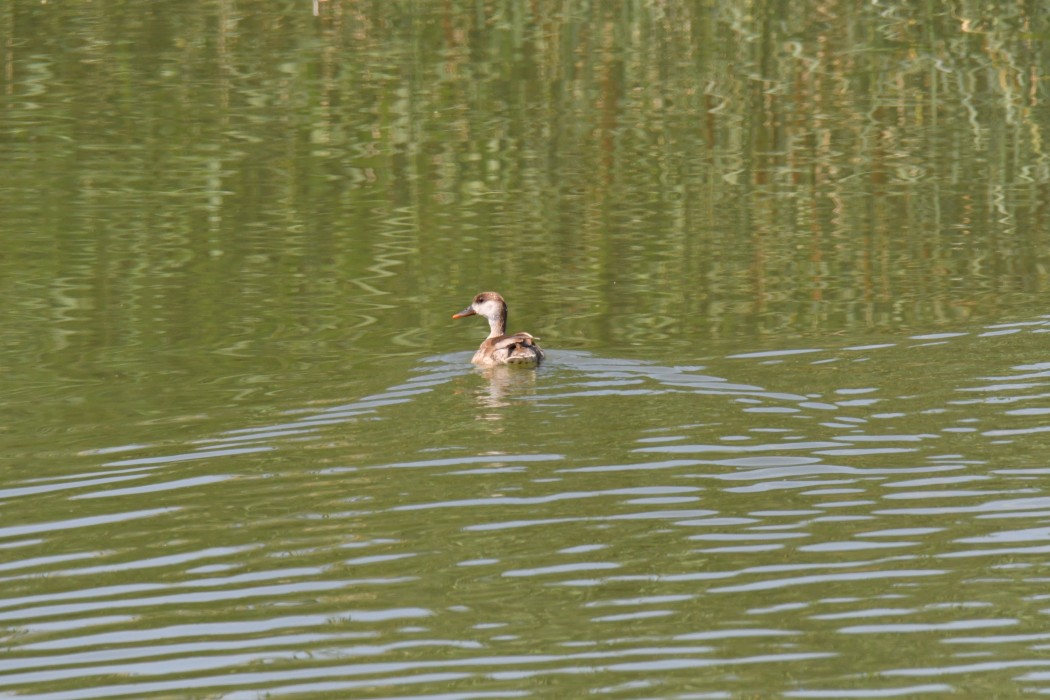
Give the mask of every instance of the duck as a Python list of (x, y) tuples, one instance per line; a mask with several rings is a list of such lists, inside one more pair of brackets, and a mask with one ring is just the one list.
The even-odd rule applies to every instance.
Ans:
[(457, 319), (478, 314), (488, 319), (490, 330), (489, 334), (472, 358), (472, 363), (481, 367), (492, 367), (510, 365), (536, 367), (543, 361), (545, 354), (536, 342), (537, 338), (526, 332), (521, 332), (510, 335), (506, 334), (508, 313), (506, 301), (498, 292), (483, 292), (476, 295), (468, 307), (451, 317)]

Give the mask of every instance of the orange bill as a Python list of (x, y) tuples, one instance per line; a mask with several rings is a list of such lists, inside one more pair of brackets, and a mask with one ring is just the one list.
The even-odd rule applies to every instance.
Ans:
[(456, 319), (473, 315), (477, 314), (470, 306), (462, 311), (455, 314), (451, 318)]

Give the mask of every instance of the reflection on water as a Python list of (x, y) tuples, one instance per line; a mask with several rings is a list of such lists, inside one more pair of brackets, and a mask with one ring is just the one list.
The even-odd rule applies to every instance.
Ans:
[[(508, 406), (510, 401), (526, 395), (529, 390), (534, 390), (536, 386), (536, 371), (523, 371), (519, 368), (504, 366), (498, 366), (489, 368), (480, 368), (475, 371), (484, 378), (484, 385), (476, 391), (479, 406), (488, 408), (497, 409)], [(497, 421), (502, 419), (502, 413), (498, 411), (492, 411), (478, 417), (483, 419)]]
[[(45, 698), (317, 696), (367, 698), (862, 696), (1047, 692), (1045, 558), (1048, 549), (1046, 293), (1047, 289), (1047, 14), (1033, 3), (857, 3), (615, 2), (232, 3), (193, 3), (8, 3), (0, 14), (2, 117), (0, 303), (0, 507), (0, 695)], [(551, 358), (535, 372), (470, 367), (474, 333), (450, 326), (447, 311), (481, 288), (503, 291), (521, 324), (541, 334)]]
[[(415, 3), (411, 14), (392, 4), (324, 3), (317, 19), (297, 6), (234, 8), (224, 1), (177, 8), (150, 17), (53, 3), (13, 4), (0, 18), (0, 35), (14, 38), (3, 61), (10, 129), (0, 192), (7, 216), (3, 320), (12, 357), (76, 359), (132, 367), (140, 355), (168, 357), (192, 336), (223, 356), (227, 377), (238, 372), (230, 358), (260, 355), (264, 341), (288, 342), (333, 326), (370, 354), (387, 350), (391, 339), (408, 352), (445, 336), (429, 309), (474, 288), (522, 289), (546, 331), (586, 349), (597, 342), (642, 352), (656, 343), (683, 354), (714, 339), (881, 332), (1027, 317), (1048, 291), (1044, 189), (1050, 180), (1044, 83), (1046, 15), (1008, 1), (936, 12), (903, 2), (782, 10), (719, 2), (696, 5), (603, 1), (575, 13), (556, 3), (457, 3)], [(123, 358), (96, 355), (101, 344)]]
[[(1048, 363), (1011, 360), (1037, 357), (1050, 323), (1042, 319), (969, 333), (923, 334), (874, 345), (743, 352), (701, 365), (672, 366), (556, 349), (541, 369), (475, 370), (467, 352), (427, 357), (400, 381), (374, 393), (321, 408), (288, 408), (280, 418), (173, 445), (131, 445), (92, 451), (87, 468), (7, 482), (1, 493), (9, 524), (1, 529), (5, 661), (0, 662), (0, 688), (34, 697), (91, 698), (196, 693), (238, 698), (324, 693), (371, 697), (496, 697), (640, 692), (663, 697), (765, 691), (797, 697), (947, 692), (1008, 683), (1033, 691), (1046, 690), (1037, 648), (1048, 638), (1040, 625), (1050, 497), (1043, 485)], [(983, 358), (984, 376), (956, 372), (959, 357)]]

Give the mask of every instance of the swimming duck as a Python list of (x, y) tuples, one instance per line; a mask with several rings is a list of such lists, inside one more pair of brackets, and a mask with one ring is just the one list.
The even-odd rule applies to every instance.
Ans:
[(505, 335), (508, 314), (506, 302), (502, 296), (495, 292), (484, 292), (476, 295), (470, 305), (462, 311), (451, 316), (456, 319), (477, 314), (488, 319), (491, 331), (472, 358), (473, 363), (482, 367), (492, 367), (502, 365), (537, 366), (544, 358), (544, 351), (535, 343), (535, 339), (530, 333), (522, 332), (511, 335)]

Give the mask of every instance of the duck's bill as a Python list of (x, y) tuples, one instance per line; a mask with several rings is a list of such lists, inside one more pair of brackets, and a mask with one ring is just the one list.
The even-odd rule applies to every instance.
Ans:
[(455, 314), (453, 314), (452, 318), (455, 319), (461, 318), (477, 314), (472, 308), (468, 307), (462, 311)]

